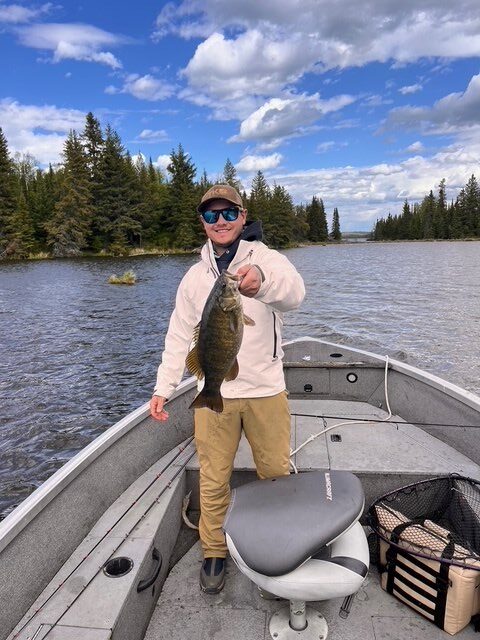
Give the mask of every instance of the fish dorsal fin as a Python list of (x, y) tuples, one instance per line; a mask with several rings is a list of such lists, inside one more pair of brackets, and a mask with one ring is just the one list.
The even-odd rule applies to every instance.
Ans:
[(204, 373), (200, 364), (198, 357), (198, 351), (197, 347), (200, 328), (200, 323), (194, 328), (193, 335), (193, 339), (194, 345), (188, 354), (185, 361), (186, 366), (190, 373), (200, 379), (204, 379)]
[(244, 314), (243, 315), (243, 321), (245, 325), (251, 326), (255, 326), (255, 321), (253, 320), (248, 316)]
[(225, 377), (225, 381), (229, 381), (233, 380), (238, 376), (239, 370), (238, 360), (235, 357), (235, 360), (232, 366), (228, 372)]
[(194, 343), (194, 347), (198, 342), (201, 322), (199, 322), (194, 328), (193, 330), (192, 341)]

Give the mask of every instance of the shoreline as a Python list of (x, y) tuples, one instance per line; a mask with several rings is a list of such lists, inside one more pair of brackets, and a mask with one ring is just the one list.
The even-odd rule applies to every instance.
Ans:
[[(16, 262), (21, 262), (47, 260), (77, 260), (95, 258), (110, 258), (120, 259), (147, 256), (158, 256), (162, 257), (175, 256), (188, 256), (200, 254), (201, 247), (189, 250), (176, 249), (170, 248), (132, 249), (127, 253), (119, 255), (102, 251), (97, 253), (86, 252), (79, 255), (72, 256), (56, 257), (46, 252), (40, 252), (36, 254), (32, 254), (25, 258), (0, 259), (0, 264), (6, 264)], [(428, 243), (433, 242), (437, 243), (450, 242), (476, 242), (480, 241), (480, 237), (466, 237), (467, 238), (434, 239), (430, 238), (416, 239), (399, 239), (391, 240), (387, 239), (377, 240), (363, 239), (349, 239), (338, 241), (332, 241), (313, 243), (303, 243), (293, 244), (276, 250), (281, 250), (314, 246), (334, 246), (350, 244), (388, 244), (411, 243)]]

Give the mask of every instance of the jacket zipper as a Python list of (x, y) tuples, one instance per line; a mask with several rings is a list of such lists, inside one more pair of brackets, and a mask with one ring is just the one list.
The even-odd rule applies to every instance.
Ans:
[(211, 257), (210, 252), (208, 253), (209, 257), (210, 265), (213, 272), (215, 278), (218, 278), (220, 274), (214, 265)]
[(277, 355), (277, 341), (276, 324), (276, 320), (275, 313), (276, 312), (272, 311), (273, 321), (273, 333), (274, 337), (273, 352), (273, 360), (276, 360), (278, 356)]

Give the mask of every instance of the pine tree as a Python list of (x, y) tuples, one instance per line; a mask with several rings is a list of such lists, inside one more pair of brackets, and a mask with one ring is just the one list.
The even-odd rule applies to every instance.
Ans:
[(325, 211), (323, 201), (315, 196), (313, 196), (310, 205), (307, 206), (307, 219), (309, 226), (309, 230), (308, 239), (313, 242), (325, 242), (328, 238), (328, 230)]
[[(194, 180), (196, 173), (196, 168), (189, 156), (184, 150), (180, 143), (177, 150), (172, 150), (170, 157), (170, 164), (166, 167), (171, 177), (168, 187), (168, 198), (166, 228), (175, 235), (175, 246), (181, 244), (183, 248), (194, 248), (203, 242), (204, 238), (203, 229), (196, 211), (196, 207), (200, 198), (198, 185), (195, 185)], [(180, 238), (178, 234), (179, 225), (183, 225)]]
[(303, 203), (294, 207), (294, 218), (292, 230), (293, 235), (293, 239), (297, 242), (305, 242), (308, 238), (309, 226), (307, 220), (306, 208)]
[(447, 215), (446, 192), (446, 181), (444, 177), (440, 182), (438, 186), (437, 210), (436, 213), (436, 226), (435, 230), (437, 238), (450, 238)]
[(99, 120), (95, 118), (92, 112), (89, 112), (86, 117), (85, 127), (81, 137), (81, 139), (84, 145), (87, 158), (87, 164), (91, 178), (95, 181), (97, 176), (99, 164), (104, 150), (105, 141), (104, 140)]
[(464, 236), (471, 237), (478, 235), (480, 230), (480, 190), (475, 175), (472, 174), (465, 186), (464, 210), (465, 214), (464, 223)]
[(122, 254), (126, 253), (129, 247), (136, 247), (141, 246), (144, 217), (144, 205), (142, 189), (140, 182), (140, 176), (133, 162), (129, 152), (126, 152), (122, 159), (123, 177), (123, 189), (124, 200), (114, 222), (111, 251), (116, 254)]
[(19, 259), (27, 258), (32, 252), (35, 246), (34, 235), (34, 227), (29, 213), (26, 199), (22, 191), (20, 193), (17, 208), (11, 220), (10, 229), (10, 241), (8, 249), (9, 257)]
[(239, 193), (243, 188), (240, 181), (239, 181), (236, 169), (228, 157), (224, 167), (222, 179), (222, 183), (228, 184), (236, 189)]
[(144, 236), (146, 244), (153, 246), (158, 245), (166, 247), (168, 244), (167, 236), (161, 231), (164, 226), (166, 211), (165, 212), (168, 196), (168, 189), (161, 171), (153, 165), (151, 158), (150, 158), (147, 170), (147, 182), (145, 186), (145, 201)]
[(71, 131), (66, 140), (63, 153), (64, 158), (63, 181), (61, 187), (61, 197), (56, 203), (53, 216), (45, 225), (48, 235), (48, 244), (52, 247), (53, 257), (71, 257), (80, 255), (82, 250), (87, 246), (87, 241), (91, 226), (92, 210), (89, 175), (86, 156), (81, 141), (75, 131)]
[(204, 170), (201, 177), (199, 184), (199, 188), (202, 195), (209, 189), (213, 186), (213, 184), (209, 178), (208, 178), (206, 170)]
[(253, 179), (250, 196), (247, 200), (248, 217), (252, 220), (261, 220), (267, 245), (271, 238), (269, 238), (270, 230), (270, 201), (271, 195), (269, 186), (262, 171), (258, 171)]
[(436, 200), (432, 190), (431, 190), (428, 196), (425, 197), (422, 203), (421, 208), (423, 219), (423, 239), (429, 239), (434, 238), (434, 219), (436, 211)]
[(47, 233), (45, 228), (45, 224), (53, 214), (56, 198), (54, 190), (49, 188), (53, 185), (53, 172), (50, 165), (50, 170), (44, 171), (37, 168), (34, 179), (30, 187), (28, 211), (33, 226), (34, 250), (47, 250)]
[(284, 187), (279, 185), (274, 185), (269, 204), (269, 209), (270, 213), (269, 220), (269, 226), (266, 234), (268, 243), (278, 248), (286, 247), (292, 242), (293, 236), (294, 212), (292, 199), (290, 195)]
[(13, 238), (13, 218), (17, 210), (20, 189), (13, 161), (9, 153), (7, 140), (0, 126), (0, 258), (6, 258), (9, 254), (9, 245)]
[(332, 221), (332, 230), (330, 235), (331, 239), (338, 242), (341, 241), (342, 237), (340, 229), (340, 223), (338, 210), (335, 206)]
[(404, 239), (410, 239), (411, 237), (412, 231), (411, 227), (412, 223), (412, 214), (409, 203), (406, 199), (402, 209), (402, 213), (399, 220), (399, 238)]
[(116, 254), (122, 254), (128, 251), (128, 247), (139, 242), (139, 235), (142, 226), (138, 220), (138, 186), (135, 181), (135, 174), (130, 157), (126, 155), (118, 133), (108, 125), (105, 132), (105, 143), (98, 167), (99, 182), (96, 191), (93, 246), (95, 250), (108, 250)]

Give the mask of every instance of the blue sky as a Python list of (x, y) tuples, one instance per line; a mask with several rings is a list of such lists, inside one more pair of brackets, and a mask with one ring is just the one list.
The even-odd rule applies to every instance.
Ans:
[(83, 130), (85, 114), (91, 110), (104, 125), (111, 123), (132, 155), (141, 153), (164, 169), (171, 150), (181, 143), (194, 160), (199, 176), (204, 169), (213, 181), (221, 174), (227, 157), (233, 162), (247, 191), (254, 173), (261, 168), (270, 183), (284, 184), (297, 203), (309, 201), (314, 194), (323, 199), (330, 220), (333, 207), (338, 206), (342, 230), (370, 230), (377, 217), (400, 212), (404, 200), (418, 201), (445, 177), (449, 197), (454, 197), (473, 172), (480, 179), (480, 6), (479, 0), (438, 1), (344, 0), (188, 0), (167, 3), (94, 1), (38, 3), (0, 0), (0, 122), (12, 153), (33, 154), (40, 166), (61, 161), (62, 144), (69, 129)]

